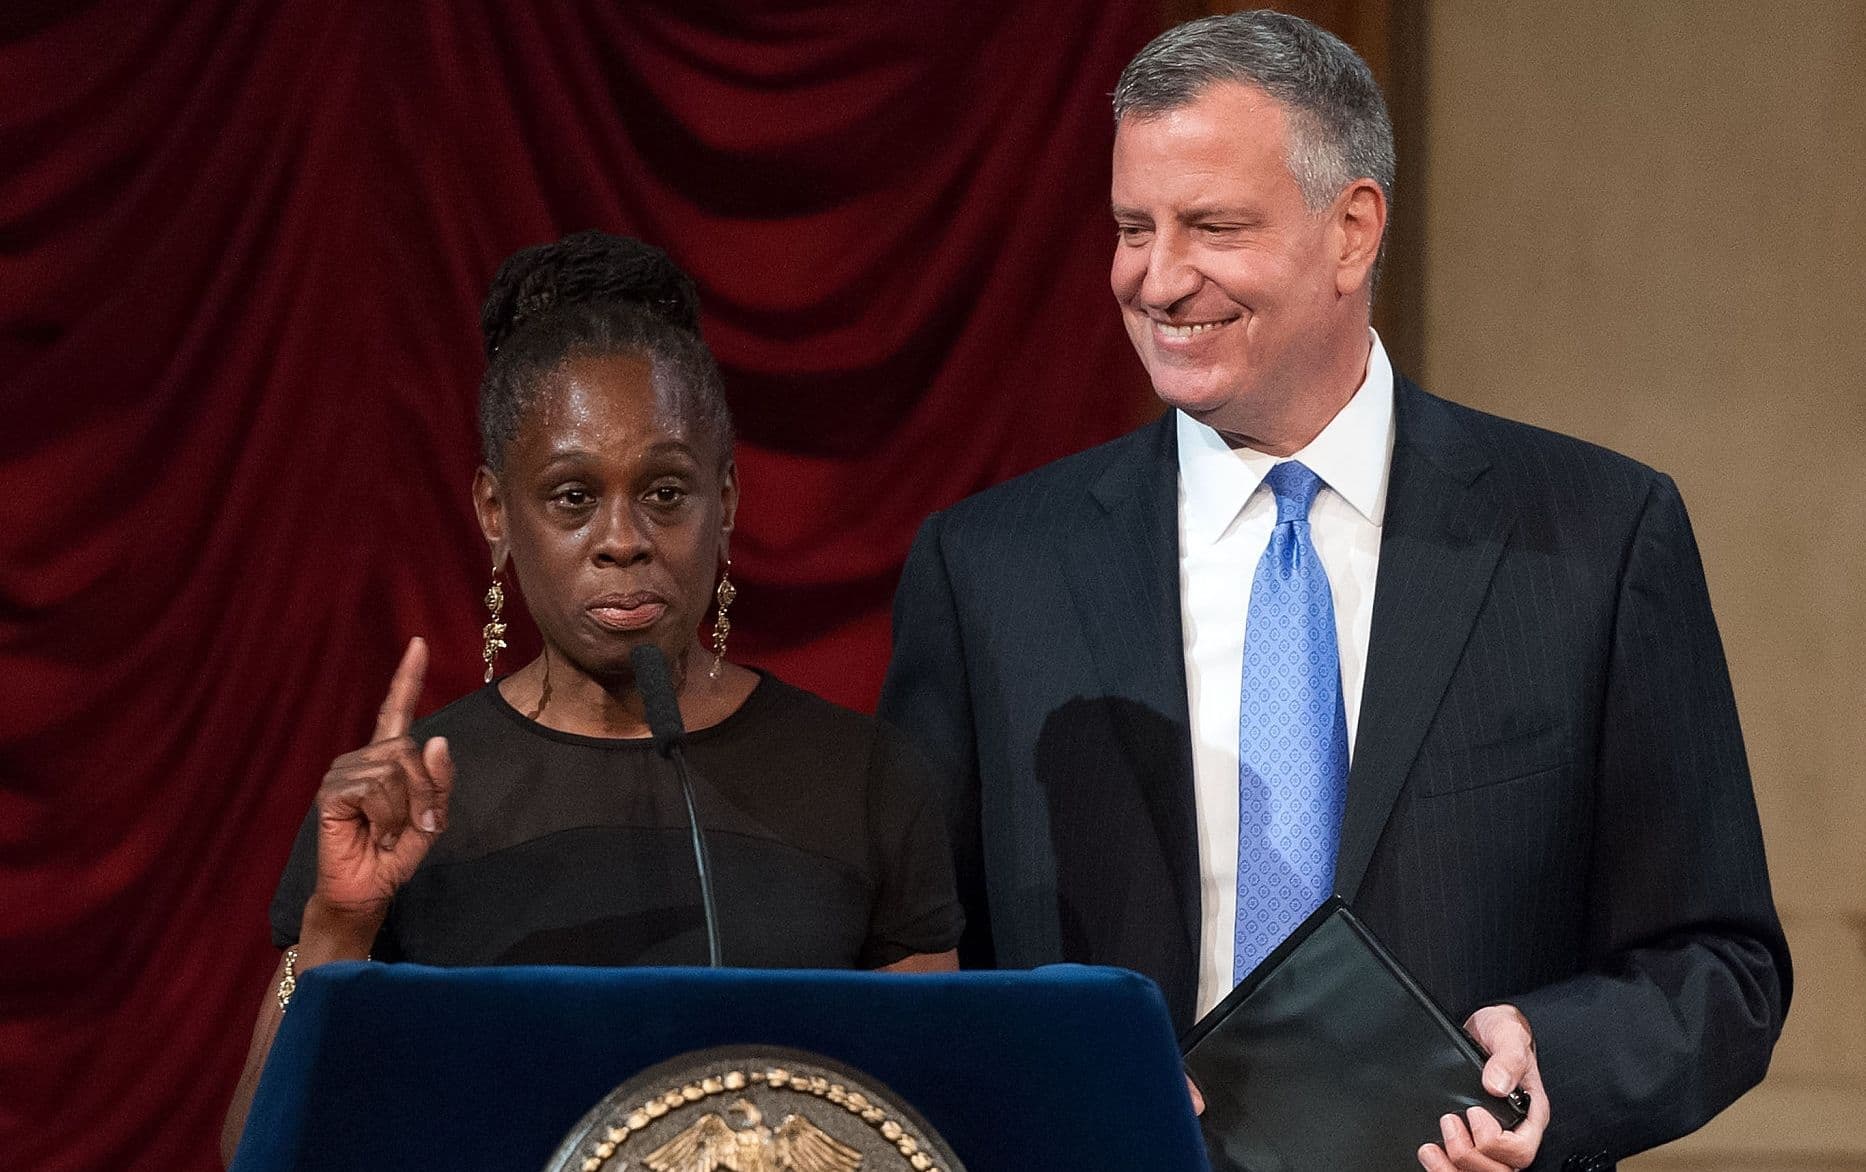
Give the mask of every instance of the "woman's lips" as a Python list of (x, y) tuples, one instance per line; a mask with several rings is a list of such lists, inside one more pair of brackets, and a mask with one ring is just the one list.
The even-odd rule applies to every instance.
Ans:
[(613, 631), (630, 631), (643, 629), (657, 622), (666, 612), (667, 604), (658, 597), (648, 595), (607, 596), (593, 601), (585, 608), (597, 624)]

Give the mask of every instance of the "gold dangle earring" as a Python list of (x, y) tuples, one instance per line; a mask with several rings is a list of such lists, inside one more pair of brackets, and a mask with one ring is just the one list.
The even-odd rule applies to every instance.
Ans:
[(721, 673), (728, 638), (731, 627), (729, 609), (737, 594), (736, 588), (730, 579), (731, 561), (727, 556), (715, 593), (717, 612), (712, 634), (713, 660), (708, 674), (710, 679), (717, 680)]
[(494, 677), (494, 663), (499, 651), (507, 647), (506, 639), (507, 625), (503, 620), (502, 610), (505, 599), (502, 583), (501, 572), (504, 558), (495, 559), (492, 571), (492, 579), (484, 600), (490, 612), (490, 620), (483, 628), (483, 647), (482, 654), (485, 664), (483, 682), (490, 683)]

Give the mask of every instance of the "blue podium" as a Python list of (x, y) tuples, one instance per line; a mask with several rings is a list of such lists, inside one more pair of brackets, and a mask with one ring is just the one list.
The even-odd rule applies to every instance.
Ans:
[(1186, 1097), (1178, 1050), (1161, 995), (1149, 981), (1123, 970), (1059, 966), (1032, 971), (913, 975), (802, 971), (532, 967), (451, 969), (341, 962), (304, 974), (264, 1072), (233, 1172), (431, 1167), (527, 1172), (542, 1168), (571, 1127), (613, 1088), (650, 1066), (690, 1051), (735, 1043), (792, 1047), (827, 1056), (884, 1082), (943, 1135), (970, 1172), (1032, 1172), (1093, 1169), (1204, 1172), (1208, 1160)]

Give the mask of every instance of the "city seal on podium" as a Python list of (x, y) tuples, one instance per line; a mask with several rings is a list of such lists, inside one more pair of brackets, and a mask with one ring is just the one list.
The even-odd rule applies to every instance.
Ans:
[(964, 1172), (964, 1167), (930, 1126), (879, 1081), (821, 1055), (771, 1046), (730, 1046), (691, 1052), (649, 1068), (611, 1092), (572, 1129), (546, 1166), (546, 1172), (881, 1172)]

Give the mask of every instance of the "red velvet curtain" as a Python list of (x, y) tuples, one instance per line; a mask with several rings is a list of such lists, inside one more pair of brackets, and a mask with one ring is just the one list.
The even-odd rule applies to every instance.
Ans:
[(424, 632), (436, 647), (428, 707), (474, 687), (486, 559), (467, 501), (475, 461), (476, 305), (499, 259), (517, 247), (594, 225), (659, 242), (697, 277), (743, 438), (735, 651), (845, 703), (871, 703), (885, 662), (889, 595), (913, 530), (926, 513), (993, 482), (1126, 429), (1146, 398), (1106, 288), (1108, 95), (1120, 66), (1156, 26), (1152, 3), (461, 3), (450, 0), (145, 1), (10, 4), (0, 16), (0, 987), (0, 1162), (9, 1168), (206, 1167), (273, 956), (263, 911), (297, 822), (329, 759), (359, 743), (406, 637)]

